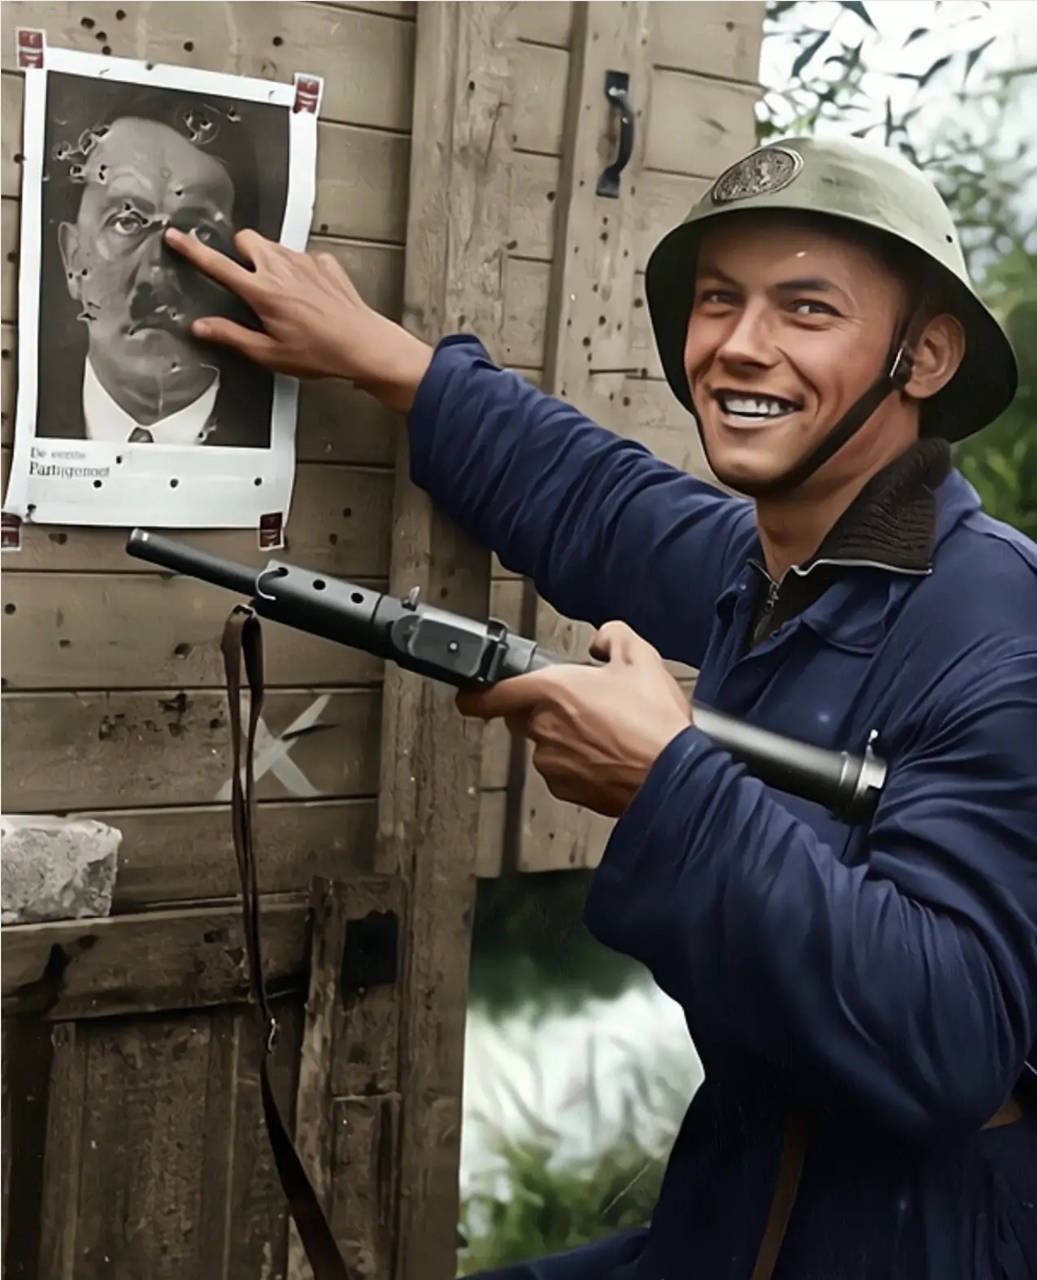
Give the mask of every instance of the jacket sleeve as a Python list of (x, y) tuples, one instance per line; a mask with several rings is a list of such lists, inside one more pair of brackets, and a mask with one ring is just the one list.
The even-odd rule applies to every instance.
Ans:
[(999, 637), (970, 653), (969, 676), (934, 700), (914, 746), (892, 769), (875, 815), (863, 865), (848, 865), (696, 728), (689, 728), (667, 747), (612, 835), (587, 901), (587, 924), (601, 942), (641, 960), (685, 1011), (693, 1036), (743, 1047), (805, 1082), (817, 1103), (866, 1110), (881, 1124), (910, 1137), (926, 1138), (978, 1129), (1003, 1105), (1024, 1072), (1026, 1058), (1037, 1041), (1037, 650)]
[(408, 419), (411, 478), (476, 541), (496, 552), (505, 567), (533, 580), (541, 596), (562, 615), (597, 626), (615, 619), (624, 621), (668, 657), (699, 666), (706, 647), (733, 537), (753, 530), (752, 506), (662, 462), (641, 446), (597, 426), (571, 406), (544, 394), (517, 374), (494, 366), (481, 343), (468, 336), (443, 340), (418, 391)]

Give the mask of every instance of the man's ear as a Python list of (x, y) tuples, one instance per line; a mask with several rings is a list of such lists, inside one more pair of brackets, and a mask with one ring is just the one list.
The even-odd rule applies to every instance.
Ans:
[(74, 224), (63, 222), (58, 227), (58, 243), (64, 267), (69, 294), (75, 301), (81, 301), (79, 240), (78, 231)]
[(953, 315), (942, 314), (930, 320), (915, 348), (912, 377), (905, 387), (905, 393), (914, 399), (925, 400), (935, 395), (947, 385), (957, 372), (964, 357), (966, 342), (963, 326)]

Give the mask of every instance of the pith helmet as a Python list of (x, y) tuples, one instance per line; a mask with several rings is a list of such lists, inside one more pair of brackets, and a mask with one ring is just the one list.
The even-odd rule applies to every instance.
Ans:
[(938, 280), (947, 288), (953, 311), (965, 329), (966, 353), (956, 376), (922, 407), (922, 434), (958, 441), (988, 425), (1008, 407), (1017, 391), (1018, 371), (1013, 349), (1003, 329), (975, 292), (948, 207), (931, 181), (893, 151), (852, 139), (792, 138), (757, 149), (723, 173), (690, 212), (686, 220), (657, 244), (646, 271), (646, 296), (664, 372), (677, 398), (693, 412), (683, 359), (686, 334), (692, 306), (695, 263), (704, 233), (720, 219), (744, 210), (800, 211), (846, 221), (888, 234), (922, 254)]

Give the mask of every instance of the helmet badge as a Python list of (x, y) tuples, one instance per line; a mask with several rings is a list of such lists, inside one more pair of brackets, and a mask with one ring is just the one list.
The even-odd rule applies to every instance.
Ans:
[(722, 205), (778, 191), (786, 187), (796, 178), (803, 168), (803, 159), (799, 153), (779, 146), (768, 146), (752, 152), (725, 171), (715, 182), (711, 194), (713, 205)]

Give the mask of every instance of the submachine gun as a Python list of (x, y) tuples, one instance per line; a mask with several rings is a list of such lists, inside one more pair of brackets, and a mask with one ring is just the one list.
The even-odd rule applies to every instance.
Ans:
[[(129, 535), (126, 550), (130, 555), (170, 571), (211, 583), (248, 599), (255, 615), (372, 654), (417, 674), (457, 687), (479, 687), (571, 660), (554, 654), (495, 620), (479, 621), (421, 603), (416, 589), (402, 599), (274, 560), (257, 571), (138, 528)], [(866, 820), (874, 808), (886, 777), (886, 766), (868, 747), (862, 756), (821, 748), (760, 728), (696, 703), (693, 709), (694, 725), (759, 779), (776, 789), (822, 805), (843, 821), (854, 823)]]
[[(567, 661), (494, 620), (477, 621), (420, 602), (416, 589), (402, 599), (273, 560), (257, 571), (138, 528), (129, 535), (126, 552), (160, 568), (199, 579), (245, 597), (250, 604), (233, 608), (224, 630), (222, 648), (227, 678), (232, 752), (232, 831), (241, 887), (243, 926), (252, 998), (267, 1029), (259, 1071), (264, 1117), (278, 1174), (315, 1280), (352, 1280), (271, 1087), (267, 1065), (279, 1028), (269, 1005), (263, 976), (255, 837), (254, 748), (264, 690), (260, 617), (378, 656), (414, 673), (457, 687), (481, 687)], [(696, 726), (755, 776), (775, 788), (823, 805), (846, 823), (862, 822), (871, 814), (886, 778), (886, 765), (867, 748), (862, 756), (823, 749), (755, 727), (697, 703), (692, 711)], [(250, 690), (247, 734), (241, 727), (242, 664)]]

